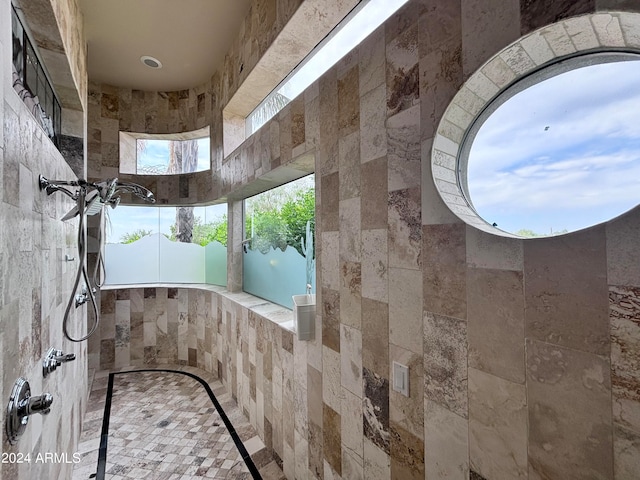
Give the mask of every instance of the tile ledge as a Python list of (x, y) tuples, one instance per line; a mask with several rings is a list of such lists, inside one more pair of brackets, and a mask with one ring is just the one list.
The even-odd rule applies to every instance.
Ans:
[(285, 330), (295, 333), (295, 328), (293, 320), (293, 311), (287, 308), (243, 291), (239, 292), (229, 292), (225, 287), (207, 284), (187, 283), (160, 283), (128, 284), (117, 284), (103, 285), (100, 290), (134, 289), (143, 288), (175, 288), (196, 289), (214, 292), (227, 299), (265, 318)]

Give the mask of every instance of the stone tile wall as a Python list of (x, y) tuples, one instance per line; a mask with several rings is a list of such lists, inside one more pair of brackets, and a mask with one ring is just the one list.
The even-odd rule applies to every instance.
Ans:
[[(61, 321), (71, 292), (78, 262), (65, 262), (65, 255), (77, 258), (76, 242), (77, 220), (62, 223), (60, 219), (75, 203), (62, 195), (48, 196), (37, 188), (39, 174), (52, 179), (74, 179), (74, 173), (15, 92), (11, 82), (11, 0), (0, 0), (0, 57), (2, 76), (0, 87), (0, 237), (0, 356), (3, 441), (0, 448), (4, 461), (0, 463), (0, 479), (70, 478), (73, 463), (37, 461), (38, 455), (55, 454), (72, 462), (77, 446), (88, 393), (87, 376), (87, 344), (75, 344), (63, 338)], [(4, 432), (5, 412), (14, 383), (21, 375), (29, 381), (33, 396), (49, 391), (55, 399), (47, 416), (31, 415), (25, 431), (15, 445), (10, 445)], [(76, 360), (62, 366), (44, 379), (42, 371), (42, 358), (51, 346), (76, 355)], [(71, 312), (70, 332), (77, 337), (86, 332), (86, 307)], [(11, 462), (10, 454), (30, 455), (30, 462)], [(57, 2), (60, 8), (65, 9), (73, 2)], [(86, 76), (81, 63), (76, 73)], [(82, 48), (72, 52), (82, 56)], [(76, 21), (70, 14), (69, 22)]]
[[(220, 194), (236, 199), (263, 187), (262, 178), (283, 179), (292, 167), (307, 168), (307, 158), (316, 174), (317, 208), (318, 330), (314, 342), (300, 342), (229, 294), (217, 293), (215, 346), (205, 347), (222, 379), (270, 447), (281, 458), (287, 478), (577, 478), (629, 479), (640, 469), (638, 344), (640, 268), (637, 240), (640, 229), (640, 208), (592, 229), (556, 238), (529, 240), (500, 238), (462, 223), (446, 207), (434, 187), (430, 166), (433, 137), (447, 106), (469, 76), (512, 41), (549, 21), (608, 8), (637, 8), (625, 1), (545, 2), (544, 15), (528, 2), (413, 0), (231, 155), (220, 162), (221, 189), (202, 193), (190, 178), (185, 202)], [(390, 365), (395, 360), (410, 367), (410, 396), (405, 398), (391, 389)], [(594, 21), (606, 22), (613, 36), (624, 24), (626, 33), (636, 38), (640, 23), (628, 16), (599, 15)], [(189, 348), (196, 348), (196, 362), (200, 362), (198, 344), (187, 337), (187, 354), (178, 360), (189, 362)], [(168, 203), (181, 202), (172, 191), (160, 194)], [(239, 254), (230, 262), (230, 273), (240, 263)]]
[(201, 289), (156, 287), (141, 288), (107, 289), (101, 290), (101, 324), (99, 333), (89, 338), (89, 367), (102, 370), (132, 366), (167, 364), (178, 364), (194, 366), (213, 373), (217, 372), (216, 340), (219, 296), (214, 292)]

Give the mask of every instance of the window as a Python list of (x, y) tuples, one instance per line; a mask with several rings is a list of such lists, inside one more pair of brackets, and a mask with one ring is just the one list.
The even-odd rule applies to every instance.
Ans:
[(209, 126), (196, 131), (177, 134), (154, 135), (125, 132), (120, 132), (120, 173), (151, 175), (165, 175), (197, 172), (211, 169)]
[(59, 147), (61, 128), (61, 107), (47, 74), (44, 64), (40, 61), (37, 50), (33, 45), (16, 11), (12, 5), (12, 49), (13, 87), (28, 108), (57, 147)]
[(490, 114), (481, 116), (470, 138), (466, 188), (471, 202), (480, 216), (504, 231), (527, 237), (555, 235), (574, 231), (606, 221), (636, 206), (640, 199), (640, 117), (640, 92), (635, 88), (640, 82), (640, 56), (630, 55), (602, 57), (607, 63), (591, 63), (599, 57), (573, 59), (555, 67), (558, 74), (548, 78), (549, 73), (544, 73), (541, 82), (537, 74), (508, 89), (488, 107)]
[(314, 175), (310, 175), (245, 200), (245, 235), (243, 265), (243, 289), (247, 292), (286, 307), (292, 309), (292, 295), (305, 293), (308, 284), (315, 293), (315, 202)]
[(227, 214), (226, 203), (204, 207), (185, 206), (181, 207), (153, 207), (121, 206), (109, 211), (105, 252), (106, 283), (114, 285), (156, 283), (160, 282), (175, 283), (205, 283), (226, 286), (227, 238)]
[[(432, 147), (431, 167), (435, 188), (452, 213), (471, 226), (496, 235), (519, 238), (555, 235), (574, 231), (605, 222), (638, 205), (640, 188), (640, 135), (637, 131), (640, 102), (636, 86), (640, 80), (640, 52), (630, 34), (636, 23), (633, 15), (620, 12), (610, 14), (621, 26), (622, 35), (614, 39), (607, 35), (606, 24), (597, 22), (598, 14), (570, 18), (530, 33), (498, 52), (469, 77), (448, 106), (437, 128)], [(572, 32), (570, 50), (559, 46), (570, 37), (554, 35), (557, 31)]]
[(361, 7), (357, 7), (341, 22), (334, 29), (331, 33), (310, 52), (307, 56), (254, 110), (246, 119), (246, 137), (250, 136), (275, 115), (285, 106), (334, 65), (345, 55), (361, 42), (404, 4), (409, 0), (371, 0), (361, 2)]

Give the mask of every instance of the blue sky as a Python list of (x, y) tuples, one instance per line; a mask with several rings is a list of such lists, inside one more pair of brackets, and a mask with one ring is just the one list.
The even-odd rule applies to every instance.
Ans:
[[(143, 152), (139, 153), (137, 159), (138, 169), (146, 167), (157, 167), (158, 170), (165, 171), (169, 164), (169, 140), (144, 139), (139, 141), (145, 141), (145, 148)], [(198, 164), (197, 171), (202, 171), (210, 168), (210, 141), (208, 137), (198, 139)]]
[(640, 60), (595, 65), (573, 70), (533, 86), (512, 97), (495, 111), (481, 127), (472, 145), (469, 157), (468, 182), (471, 199), (478, 213), (490, 223), (496, 222), (502, 230), (514, 232), (520, 229), (529, 229), (542, 234), (566, 230), (572, 231), (608, 220), (634, 207), (640, 198)]

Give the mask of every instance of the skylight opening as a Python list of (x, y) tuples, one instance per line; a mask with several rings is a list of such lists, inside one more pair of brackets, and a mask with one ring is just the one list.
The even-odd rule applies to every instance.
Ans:
[(249, 115), (246, 119), (245, 128), (247, 137), (255, 132), (322, 75), (389, 18), (393, 14), (409, 0), (370, 0), (363, 2), (346, 16), (307, 56)]

